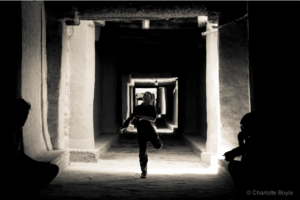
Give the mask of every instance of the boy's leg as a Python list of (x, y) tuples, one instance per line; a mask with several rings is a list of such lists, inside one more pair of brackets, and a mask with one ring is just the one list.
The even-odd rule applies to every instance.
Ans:
[(147, 151), (147, 141), (141, 138), (140, 137), (138, 141), (139, 145), (139, 154), (140, 166), (142, 171), (142, 175), (146, 176), (147, 174), (147, 164), (148, 160)]
[(158, 150), (162, 148), (163, 146), (163, 144), (161, 140), (157, 134), (157, 137), (154, 139), (150, 140), (150, 141), (154, 148), (156, 148)]

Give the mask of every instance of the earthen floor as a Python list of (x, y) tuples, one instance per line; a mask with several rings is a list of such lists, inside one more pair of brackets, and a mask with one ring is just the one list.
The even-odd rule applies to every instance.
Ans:
[(95, 163), (70, 163), (70, 166), (59, 176), (54, 179), (50, 184), (34, 197), (34, 199), (230, 199), (234, 197), (236, 191), (232, 184), (227, 182), (221, 173), (216, 173), (214, 169), (209, 168), (188, 146), (184, 145), (180, 139), (163, 135), (162, 138), (164, 145), (161, 150), (155, 150), (149, 143), (148, 148), (148, 174), (146, 179), (140, 179), (140, 173), (138, 153), (139, 152), (136, 135), (121, 135), (120, 139), (118, 144), (114, 146)]

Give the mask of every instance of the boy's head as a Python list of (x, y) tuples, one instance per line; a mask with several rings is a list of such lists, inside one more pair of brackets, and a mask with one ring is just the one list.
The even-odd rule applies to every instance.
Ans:
[(145, 92), (143, 96), (143, 102), (145, 103), (149, 103), (152, 97), (151, 93), (149, 92)]
[(258, 116), (256, 112), (252, 112), (250, 113), (246, 113), (248, 114), (244, 115), (240, 122), (241, 126), (241, 130), (244, 132), (246, 132), (249, 136), (258, 131), (258, 126), (259, 128), (258, 121)]

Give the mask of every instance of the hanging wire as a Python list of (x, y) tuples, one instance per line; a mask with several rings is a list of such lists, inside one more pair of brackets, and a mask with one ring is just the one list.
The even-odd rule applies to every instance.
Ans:
[[(219, 29), (231, 24), (236, 24), (236, 22), (242, 20), (247, 19), (248, 15), (248, 12), (246, 15), (238, 19), (226, 24), (219, 26), (212, 26), (212, 28), (217, 29)], [(219, 30), (212, 30), (214, 31), (204, 32), (200, 34), (203, 36), (204, 36), (208, 34), (217, 32)], [(209, 23), (208, 20), (207, 23)]]
[(225, 26), (232, 24), (236, 24), (236, 22), (242, 20), (247, 19), (248, 15), (248, 12), (246, 15), (242, 17), (227, 24), (226, 24), (219, 26), (211, 26), (215, 29), (218, 28), (219, 29)]

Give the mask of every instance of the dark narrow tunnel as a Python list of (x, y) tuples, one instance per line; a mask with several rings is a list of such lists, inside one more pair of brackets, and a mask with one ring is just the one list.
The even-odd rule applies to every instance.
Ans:
[[(132, 28), (121, 28), (122, 23), (112, 22), (107, 22), (105, 26), (101, 28), (100, 40), (96, 42), (96, 72), (110, 68), (111, 72), (107, 72), (108, 74), (102, 73), (102, 78), (106, 77), (111, 83), (102, 82), (103, 86), (113, 84), (113, 87), (109, 87), (111, 91), (116, 96), (111, 96), (109, 101), (116, 101), (115, 104), (111, 104), (112, 109), (117, 108), (109, 114), (105, 110), (106, 118), (117, 119), (116, 124), (118, 128), (124, 120), (124, 116), (119, 112), (123, 109), (121, 99), (122, 89), (121, 76), (151, 78), (168, 78), (177, 77), (179, 89), (179, 113), (183, 113), (179, 116), (179, 130), (195, 134), (206, 135), (206, 115), (205, 66), (205, 37), (201, 37), (201, 32), (205, 31), (205, 28), (174, 29), (153, 29), (147, 30)], [(138, 87), (148, 87), (152, 86), (159, 87), (162, 83), (156, 86), (152, 83), (136, 83)], [(171, 98), (171, 92), (175, 87), (173, 82), (173, 88), (169, 87), (168, 94), (170, 100)], [(116, 83), (112, 83), (114, 79), (108, 76), (113, 76), (118, 77)], [(102, 91), (102, 97), (106, 99), (107, 92)], [(192, 116), (188, 121), (184, 116), (188, 115)], [(173, 103), (167, 105), (170, 111)], [(108, 109), (106, 103), (104, 108), (102, 109)], [(97, 84), (97, 76), (96, 78), (96, 86)]]

